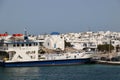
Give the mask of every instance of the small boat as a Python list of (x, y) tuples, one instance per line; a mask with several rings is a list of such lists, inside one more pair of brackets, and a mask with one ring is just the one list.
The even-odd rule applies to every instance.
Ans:
[(101, 64), (114, 65), (120, 65), (120, 56), (118, 55), (115, 56), (111, 58), (102, 57), (102, 59), (100, 59), (96, 60), (96, 63)]
[[(25, 36), (24, 40), (15, 40), (5, 41), (1, 40), (0, 43), (0, 52), (3, 53), (4, 51), (5, 56), (1, 58), (0, 62), (0, 66), (7, 67), (16, 67), (33, 66), (45, 66), (62, 65), (68, 65), (79, 64), (90, 63), (91, 61), (91, 54), (87, 52), (77, 52), (71, 53), (72, 52), (63, 53), (53, 53), (49, 54), (51, 53), (40, 54), (39, 51), (39, 42), (37, 41), (32, 41), (30, 40)], [(16, 36), (15, 33), (14, 35)]]
[(96, 63), (100, 64), (113, 65), (120, 65), (120, 61), (107, 61), (101, 60), (97, 60)]

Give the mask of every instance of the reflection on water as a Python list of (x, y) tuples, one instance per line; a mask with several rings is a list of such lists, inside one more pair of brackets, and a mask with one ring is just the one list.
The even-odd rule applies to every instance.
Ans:
[[(34, 80), (32, 79), (38, 80), (40, 75), (40, 68), (38, 67), (24, 67), (18, 68), (19, 67), (15, 68), (1, 68), (0, 73), (1, 77), (4, 77), (0, 79), (1, 80), (1, 79), (8, 80)], [(2, 75), (2, 73), (3, 73), (3, 74)]]
[(20, 67), (8, 68), (4, 68), (0, 67), (0, 80), (120, 80), (120, 66), (100, 65), (79, 65), (77, 66), (60, 66), (44, 67)]

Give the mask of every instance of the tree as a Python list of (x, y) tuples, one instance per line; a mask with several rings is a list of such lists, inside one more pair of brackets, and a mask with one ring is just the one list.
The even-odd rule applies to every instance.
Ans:
[(44, 54), (46, 52), (42, 49), (41, 49), (39, 50), (38, 51), (39, 54)]
[(119, 52), (120, 46), (118, 44), (116, 47), (116, 52)]
[(101, 45), (98, 45), (97, 49), (100, 51), (110, 52), (109, 51), (111, 52), (114, 48), (111, 44), (110, 44), (105, 44)]
[(73, 47), (73, 44), (72, 46), (70, 42), (66, 42), (65, 40), (65, 47)]

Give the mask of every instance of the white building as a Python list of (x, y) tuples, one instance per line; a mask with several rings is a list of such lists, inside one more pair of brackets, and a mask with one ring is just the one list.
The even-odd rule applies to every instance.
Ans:
[(64, 37), (61, 36), (60, 33), (56, 32), (52, 32), (49, 37), (46, 38), (44, 44), (43, 44), (46, 48), (50, 49), (54, 49), (54, 50), (58, 48), (61, 48), (59, 49), (64, 50), (65, 45), (64, 42)]

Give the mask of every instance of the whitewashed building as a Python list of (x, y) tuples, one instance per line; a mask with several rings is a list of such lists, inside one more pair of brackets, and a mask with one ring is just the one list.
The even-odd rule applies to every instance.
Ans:
[(54, 49), (61, 48), (59, 49), (64, 50), (65, 45), (64, 42), (64, 37), (61, 36), (60, 33), (56, 32), (52, 32), (49, 36), (49, 37), (46, 38), (44, 44), (43, 44), (46, 48), (56, 50)]

